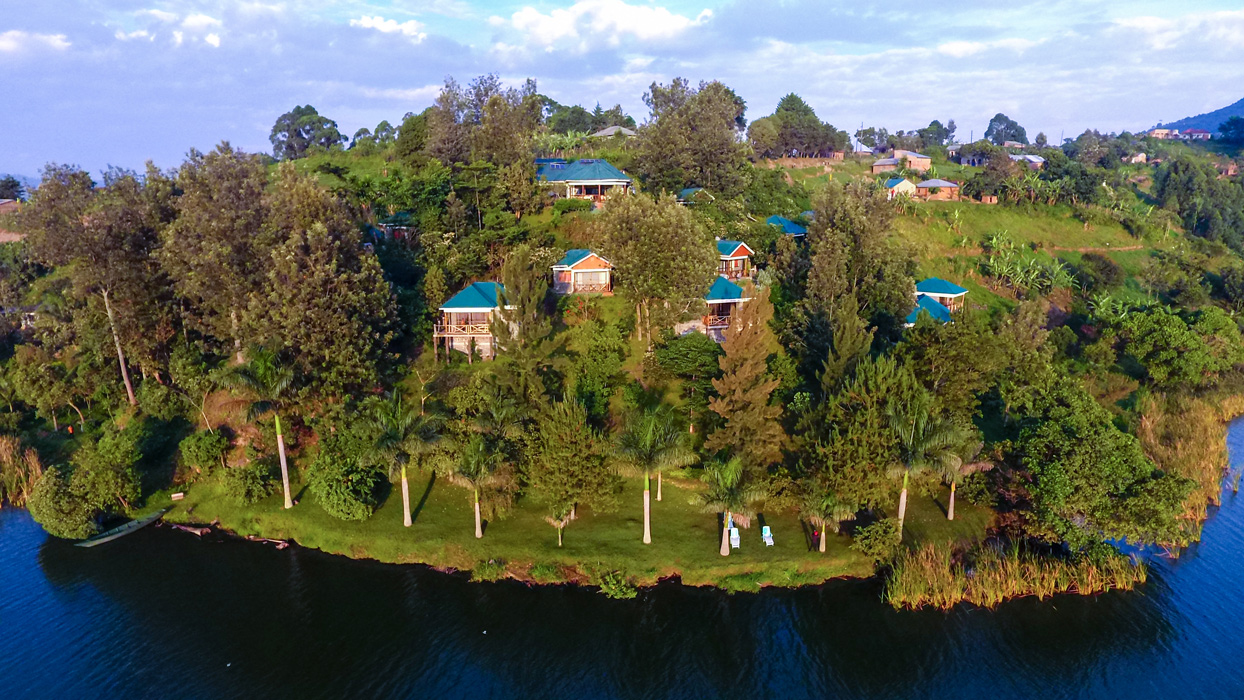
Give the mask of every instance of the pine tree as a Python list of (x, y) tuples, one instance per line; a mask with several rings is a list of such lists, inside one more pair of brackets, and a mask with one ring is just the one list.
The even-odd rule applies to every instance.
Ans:
[(777, 345), (769, 325), (774, 311), (766, 290), (762, 289), (751, 301), (742, 304), (731, 325), (726, 331), (723, 346), (726, 354), (718, 359), (723, 375), (711, 382), (718, 395), (709, 401), (709, 408), (725, 420), (725, 424), (710, 435), (704, 445), (709, 450), (727, 450), (744, 460), (749, 468), (762, 470), (781, 459), (786, 436), (779, 421), (782, 411), (781, 406), (771, 404), (771, 395), (781, 381), (770, 376), (767, 369), (767, 359)]
[(558, 546), (562, 545), (562, 529), (577, 516), (577, 506), (587, 505), (597, 510), (608, 510), (616, 507), (621, 480), (608, 463), (609, 444), (587, 425), (587, 412), (581, 404), (571, 400), (552, 405), (539, 422), (540, 445), (526, 465), (525, 476), (535, 498), (549, 508), (547, 520), (558, 529)]

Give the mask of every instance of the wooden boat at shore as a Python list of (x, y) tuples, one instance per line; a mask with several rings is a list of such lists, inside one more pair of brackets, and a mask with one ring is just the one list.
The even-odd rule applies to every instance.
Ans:
[(171, 505), (139, 520), (134, 520), (77, 543), (75, 546), (82, 547), (92, 547), (112, 541), (138, 530), (158, 520), (173, 509)]

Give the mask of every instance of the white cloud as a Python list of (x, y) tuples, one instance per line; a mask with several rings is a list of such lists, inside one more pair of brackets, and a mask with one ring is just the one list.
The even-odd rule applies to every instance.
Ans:
[(711, 10), (704, 10), (694, 18), (678, 14), (664, 7), (627, 4), (624, 0), (581, 0), (568, 8), (554, 10), (544, 13), (531, 6), (524, 7), (511, 15), (510, 24), (533, 43), (549, 46), (563, 40), (582, 40), (581, 48), (588, 49), (591, 40), (602, 40), (610, 46), (618, 46), (622, 37), (629, 36), (642, 41), (665, 40), (679, 36), (691, 28), (705, 23), (712, 15)]
[(1151, 50), (1164, 50), (1172, 48), (1187, 40), (1192, 40), (1198, 43), (1215, 41), (1230, 46), (1239, 46), (1244, 43), (1244, 10), (1200, 13), (1194, 13), (1174, 18), (1165, 18), (1153, 16), (1126, 17), (1115, 21), (1112, 34), (1139, 36)]
[(65, 34), (45, 34), (33, 33), (17, 30), (10, 30), (0, 34), (0, 52), (13, 53), (29, 49), (48, 48), (56, 50), (65, 50), (71, 45)]
[(220, 38), (218, 34), (212, 33), (208, 33), (204, 38), (205, 43), (218, 48), (220, 45)]
[(358, 89), (361, 95), (368, 98), (378, 99), (388, 99), (418, 102), (435, 98), (439, 93), (442, 87), (439, 83), (416, 88), (372, 88), (366, 87)]
[(956, 58), (962, 58), (995, 49), (1001, 49), (1010, 50), (1019, 53), (1038, 45), (1043, 42), (1019, 38), (1004, 39), (984, 42), (974, 41), (955, 41), (943, 43), (937, 47), (938, 52)]
[(118, 30), (114, 35), (117, 40), (124, 41), (147, 38), (150, 39), (154, 38), (150, 33), (145, 30), (138, 30), (128, 33)]
[(136, 12), (140, 15), (148, 15), (159, 21), (167, 23), (175, 21), (178, 17), (178, 15), (174, 13), (157, 9), (147, 9)]
[(185, 18), (181, 24), (182, 28), (194, 32), (201, 32), (221, 25), (221, 21), (217, 19), (204, 14), (193, 14)]
[(173, 31), (174, 46), (179, 46), (183, 43), (184, 37), (183, 32), (179, 31)]
[(380, 16), (365, 16), (349, 21), (350, 26), (376, 30), (385, 33), (399, 33), (412, 39), (417, 43), (422, 41), (427, 36), (423, 31), (424, 25), (414, 20), (410, 20), (400, 23), (393, 19), (386, 19)]

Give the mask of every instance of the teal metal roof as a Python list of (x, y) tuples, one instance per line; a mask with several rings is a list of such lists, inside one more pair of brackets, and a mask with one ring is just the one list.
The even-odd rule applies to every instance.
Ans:
[(470, 284), (451, 298), (442, 306), (440, 310), (494, 309), (498, 308), (498, 300), (499, 294), (504, 294), (503, 284), (493, 282), (475, 282)]
[(379, 221), (379, 225), (400, 226), (410, 226), (412, 222), (411, 216), (411, 212), (407, 211), (400, 211)]
[(705, 300), (711, 302), (737, 301), (745, 299), (744, 290), (741, 286), (732, 282), (724, 277), (718, 277), (713, 283), (709, 291), (705, 296)]
[(604, 160), (592, 159), (583, 159), (570, 163), (553, 163), (543, 164), (538, 167), (537, 176), (550, 182), (569, 181), (614, 181), (621, 180), (630, 182), (631, 178), (611, 164)]
[(915, 324), (921, 313), (926, 313), (939, 322), (946, 323), (952, 320), (951, 313), (949, 309), (931, 297), (923, 295), (917, 295), (917, 302), (915, 308), (906, 318), (907, 324)]
[(768, 224), (780, 227), (784, 233), (792, 235), (805, 235), (807, 232), (806, 228), (784, 217), (774, 215), (765, 220)]
[[(717, 249), (720, 255), (727, 256), (732, 255), (737, 248), (746, 244), (740, 241), (732, 240), (717, 240)], [(750, 252), (750, 247), (748, 249)]]
[(684, 189), (679, 192), (678, 199), (683, 200), (687, 200), (698, 192), (704, 191), (702, 187), (690, 187)]
[(933, 277), (921, 281), (916, 284), (916, 290), (918, 294), (955, 295), (966, 294), (968, 290), (956, 284), (939, 278)]
[(586, 249), (572, 249), (567, 251), (564, 257), (557, 262), (554, 266), (572, 266), (588, 257), (592, 254), (590, 250)]

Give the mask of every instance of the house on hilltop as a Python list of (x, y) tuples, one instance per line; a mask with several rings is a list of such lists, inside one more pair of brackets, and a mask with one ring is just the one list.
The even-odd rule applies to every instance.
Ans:
[(558, 294), (580, 294), (597, 293), (607, 295), (612, 295), (612, 286), (611, 273), (613, 266), (609, 261), (587, 249), (572, 249), (567, 252), (564, 257), (552, 266), (554, 278), (554, 291)]
[(803, 226), (791, 220), (781, 216), (776, 215), (772, 215), (765, 220), (768, 225), (775, 226), (781, 229), (784, 234), (799, 237), (806, 235), (807, 229)]
[(439, 356), (439, 347), (443, 344), (448, 359), (448, 350), (466, 353), (470, 361), (476, 351), (485, 359), (493, 359), (496, 354), (496, 339), (492, 331), (492, 325), (497, 311), (501, 308), (504, 292), (504, 286), (495, 282), (472, 282), (440, 306), (441, 318), (433, 330), (433, 351)]
[(1044, 158), (1038, 155), (1024, 154), (1013, 154), (1008, 157), (1013, 161), (1025, 166), (1030, 170), (1040, 170), (1044, 167), (1046, 162)]
[(887, 192), (887, 200), (892, 200), (898, 197), (903, 196), (911, 197), (915, 195), (917, 190), (915, 184), (904, 178), (889, 178), (883, 185)]
[(958, 201), (960, 197), (960, 186), (956, 183), (941, 179), (929, 179), (916, 184), (916, 197), (928, 201)]
[(1160, 140), (1169, 140), (1178, 139), (1180, 136), (1180, 132), (1176, 130), (1161, 128), (1155, 128), (1146, 133), (1147, 135), (1152, 138)]
[(636, 136), (637, 132), (631, 129), (621, 126), (611, 126), (600, 130), (590, 135), (589, 138), (608, 138), (620, 135), (627, 138)]
[(734, 280), (744, 278), (750, 278), (753, 272), (750, 259), (754, 252), (744, 242), (729, 240), (718, 240), (716, 244), (719, 255), (719, 275), (729, 280)]
[(873, 163), (871, 170), (873, 174), (894, 171), (901, 167), (921, 173), (926, 172), (932, 167), (931, 157), (912, 151), (895, 149), (893, 157), (881, 159)]
[(1183, 130), (1180, 135), (1183, 139), (1193, 141), (1208, 141), (1211, 137), (1211, 132), (1201, 129), (1194, 129), (1196, 128)]
[(630, 194), (633, 190), (633, 179), (605, 160), (593, 159), (582, 159), (569, 163), (558, 160), (549, 160), (537, 161), (537, 179), (554, 185), (558, 188), (551, 194), (568, 198), (588, 200), (599, 206), (612, 196), (622, 194)]
[(916, 290), (917, 296), (927, 296), (940, 303), (952, 312), (958, 311), (963, 307), (964, 298), (969, 291), (965, 288), (940, 278), (933, 277), (922, 280), (916, 284)]

